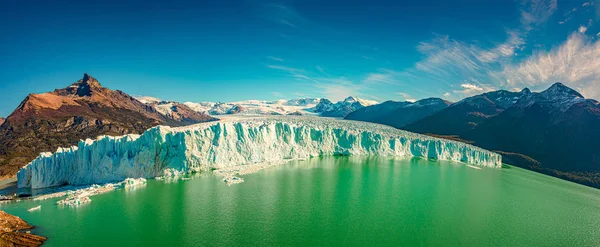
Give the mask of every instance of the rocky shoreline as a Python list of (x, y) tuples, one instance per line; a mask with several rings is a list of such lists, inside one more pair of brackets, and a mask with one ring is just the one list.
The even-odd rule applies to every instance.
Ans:
[(42, 245), (45, 240), (46, 242), (46, 237), (34, 235), (25, 230), (33, 229), (34, 227), (28, 224), (23, 220), (16, 216), (11, 215), (1, 210), (0, 211), (0, 246), (25, 246), (29, 247), (38, 246)]

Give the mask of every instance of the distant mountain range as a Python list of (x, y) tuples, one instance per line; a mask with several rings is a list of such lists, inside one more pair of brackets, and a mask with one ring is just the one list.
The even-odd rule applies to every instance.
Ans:
[(345, 118), (386, 124), (409, 131), (468, 142), (481, 147), (501, 153), (505, 162), (591, 186), (600, 187), (600, 149), (598, 144), (600, 139), (600, 106), (597, 100), (586, 99), (578, 92), (560, 83), (555, 83), (548, 89), (538, 93), (525, 89), (519, 92), (511, 92), (503, 90), (486, 93), (467, 98), (446, 107), (441, 104), (418, 111), (418, 116), (406, 113), (403, 109), (413, 104), (406, 102), (388, 102), (360, 109), (350, 114)]
[(378, 123), (392, 126), (398, 128), (438, 112), (448, 107), (452, 103), (438, 98), (429, 98), (413, 102), (403, 102), (387, 101), (380, 104), (370, 106), (359, 109), (347, 115), (344, 119)]
[(86, 74), (82, 78), (68, 87), (51, 92), (39, 94), (29, 94), (0, 127), (0, 176), (15, 175), (17, 170), (42, 152), (54, 151), (59, 147), (66, 147), (74, 145), (81, 139), (94, 138), (100, 135), (121, 135), (131, 133), (140, 133), (156, 125), (162, 125), (179, 126), (208, 121), (216, 120), (216, 118), (197, 112), (182, 104), (174, 103), (170, 108), (170, 114), (163, 114), (157, 106), (143, 103), (121, 91), (105, 88), (94, 78)]
[[(302, 98), (286, 100), (267, 101), (261, 100), (252, 100), (232, 102), (202, 102), (198, 103), (190, 102), (185, 102), (184, 105), (197, 112), (215, 116), (226, 115), (312, 115), (330, 117), (344, 117), (349, 113), (364, 107), (377, 104), (377, 102), (350, 96), (344, 100), (333, 104), (329, 99), (313, 98)], [(152, 105), (159, 111), (165, 115), (169, 115), (174, 102), (161, 100), (151, 97), (141, 96), (136, 98), (147, 104)]]

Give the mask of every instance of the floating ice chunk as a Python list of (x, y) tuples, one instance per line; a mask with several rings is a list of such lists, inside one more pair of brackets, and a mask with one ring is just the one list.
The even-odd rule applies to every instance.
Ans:
[(123, 181), (124, 187), (127, 188), (137, 187), (144, 186), (146, 185), (147, 181), (146, 179), (142, 178), (135, 179), (131, 178), (127, 178), (127, 179)]
[(27, 210), (29, 212), (40, 210), (41, 210), (41, 205), (34, 207)]

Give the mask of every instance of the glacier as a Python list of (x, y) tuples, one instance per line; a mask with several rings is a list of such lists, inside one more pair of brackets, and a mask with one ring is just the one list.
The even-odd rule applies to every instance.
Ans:
[(34, 189), (65, 185), (85, 185), (121, 181), (127, 178), (150, 178), (167, 175), (230, 168), (246, 165), (271, 163), (329, 155), (371, 155), (417, 157), (461, 162), (472, 165), (487, 167), (501, 167), (501, 155), (464, 143), (421, 135), (378, 124), (316, 117), (286, 117), (226, 118), (216, 122), (210, 122), (175, 128), (163, 126), (154, 127), (139, 135), (132, 134), (118, 137), (106, 136), (80, 141), (76, 147), (60, 148), (54, 153), (42, 153), (32, 162), (20, 169), (17, 175), (19, 188), (30, 188)]

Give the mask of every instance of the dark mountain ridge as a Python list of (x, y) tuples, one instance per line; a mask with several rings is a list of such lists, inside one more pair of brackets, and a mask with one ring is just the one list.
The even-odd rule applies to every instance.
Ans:
[(600, 106), (597, 100), (586, 99), (579, 93), (561, 83), (556, 83), (542, 92), (531, 92), (527, 89), (517, 93), (504, 91), (492, 92), (467, 98), (437, 113), (400, 128), (413, 132), (436, 135), (452, 135), (486, 149), (499, 151), (507, 163), (519, 166), (595, 187), (600, 187), (600, 149), (597, 144), (600, 139)]
[(380, 104), (365, 107), (357, 110), (347, 115), (344, 119), (371, 122), (389, 125), (398, 128), (423, 118), (429, 116), (446, 108), (452, 103), (438, 98), (429, 98), (413, 102), (403, 102), (387, 101)]

